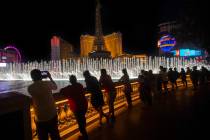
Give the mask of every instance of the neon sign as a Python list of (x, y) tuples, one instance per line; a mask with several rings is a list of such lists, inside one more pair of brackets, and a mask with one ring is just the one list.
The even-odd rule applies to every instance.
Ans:
[(176, 41), (175, 38), (170, 35), (164, 35), (166, 36), (162, 36), (158, 42), (158, 47), (164, 52), (170, 52), (171, 49), (176, 45)]
[(15, 47), (13, 46), (8, 46), (3, 49), (5, 50), (11, 49), (14, 50), (17, 54), (18, 58), (18, 62), (21, 62), (22, 59), (20, 51)]
[(173, 53), (174, 56), (188, 57), (191, 56), (201, 56), (202, 54), (201, 50), (197, 50), (185, 49), (181, 49), (179, 50), (175, 50), (170, 52)]

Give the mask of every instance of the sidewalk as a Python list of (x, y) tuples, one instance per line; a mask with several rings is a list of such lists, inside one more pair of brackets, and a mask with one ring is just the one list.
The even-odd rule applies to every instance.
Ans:
[(154, 104), (151, 106), (147, 106), (139, 102), (130, 110), (126, 110), (118, 116), (116, 122), (113, 126), (105, 124), (103, 127), (97, 127), (89, 131), (89, 136), (90, 140), (164, 140), (193, 139), (210, 139), (209, 131), (210, 117), (210, 89), (209, 85), (202, 87), (198, 91), (193, 91), (190, 86), (189, 89), (181, 88), (176, 91), (176, 93), (170, 93), (166, 95), (162, 95), (154, 100)]

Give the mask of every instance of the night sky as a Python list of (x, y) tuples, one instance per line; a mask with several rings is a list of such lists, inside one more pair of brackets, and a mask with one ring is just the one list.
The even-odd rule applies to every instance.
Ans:
[[(66, 2), (59, 1), (50, 3), (47, 6), (41, 2), (15, 3), (2, 3), (0, 10), (0, 48), (2, 48), (8, 44), (15, 44), (22, 53), (25, 60), (34, 60), (49, 59), (50, 55), (50, 38), (54, 35), (58, 35), (71, 43), (75, 46), (77, 52), (79, 53), (79, 42), (81, 34), (94, 34), (95, 16), (95, 0), (71, 0)], [(123, 36), (123, 48), (125, 52), (132, 53), (147, 53), (152, 54), (157, 49), (156, 46), (157, 34), (158, 30), (157, 25), (162, 22), (180, 19), (184, 19), (188, 17), (197, 23), (196, 25), (201, 26), (200, 30), (208, 37), (209, 17), (210, 9), (207, 4), (202, 1), (184, 0), (178, 0), (174, 1), (168, 0), (148, 0), (144, 1), (134, 0), (130, 1), (126, 0), (101, 0), (102, 6), (102, 17), (103, 31), (105, 35), (114, 32), (120, 31)]]

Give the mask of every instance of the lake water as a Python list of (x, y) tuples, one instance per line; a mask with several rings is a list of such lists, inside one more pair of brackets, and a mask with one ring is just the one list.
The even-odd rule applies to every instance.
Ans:
[[(27, 87), (33, 82), (31, 81), (23, 81), (19, 80), (21, 81), (0, 81), (0, 94), (2, 94), (8, 92), (14, 91), (22, 93), (25, 95), (29, 96), (28, 92), (27, 91)], [(58, 86), (58, 90), (57, 90), (53, 92), (58, 92), (61, 88), (66, 86), (70, 83), (69, 82), (68, 80), (64, 80), (60, 81), (55, 81)], [(84, 81), (78, 81), (81, 83), (85, 86), (85, 85)]]
[[(29, 96), (27, 89), (27, 87), (33, 82), (31, 81), (16, 80), (18, 81), (13, 80), (15, 81), (0, 81), (0, 94), (2, 94), (8, 92), (14, 91), (22, 93), (25, 95)], [(58, 87), (58, 89), (52, 92), (57, 92), (62, 88), (68, 85), (69, 83), (69, 81), (67, 80), (58, 80), (60, 81), (55, 81)], [(84, 80), (78, 80), (78, 83), (79, 81), (82, 85), (83, 83), (83, 86), (86, 86)], [(117, 81), (116, 79), (112, 81)]]

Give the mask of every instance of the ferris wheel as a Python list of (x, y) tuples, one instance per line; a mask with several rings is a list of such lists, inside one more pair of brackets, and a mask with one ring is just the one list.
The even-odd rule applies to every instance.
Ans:
[(8, 46), (4, 48), (5, 52), (7, 50), (12, 50), (16, 52), (17, 60), (17, 62), (21, 62), (22, 58), (19, 50), (14, 46)]

